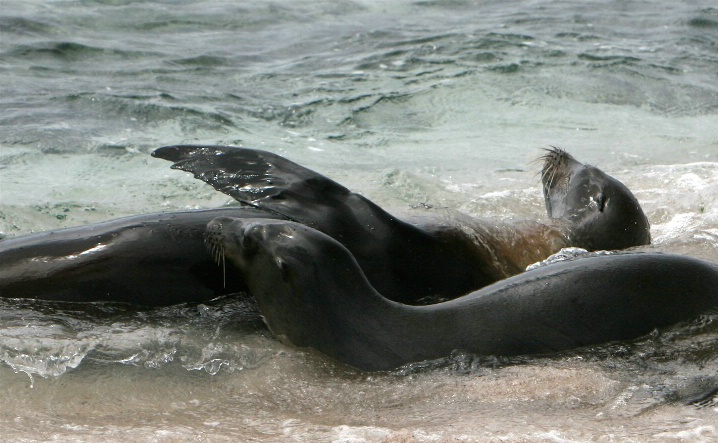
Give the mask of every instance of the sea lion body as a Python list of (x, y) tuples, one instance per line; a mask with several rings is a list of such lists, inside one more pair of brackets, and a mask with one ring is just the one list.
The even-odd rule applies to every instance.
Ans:
[[(520, 272), (530, 265), (568, 246), (601, 249), (635, 246), (650, 243), (648, 222), (632, 194), (625, 186), (596, 168), (581, 164), (562, 150), (551, 150), (544, 158), (543, 182), (550, 218), (539, 221), (498, 222), (461, 216), (418, 224), (399, 219), (358, 194), (324, 176), (270, 152), (235, 147), (190, 145), (159, 148), (152, 155), (174, 162), (173, 168), (187, 171), (247, 206), (231, 216), (242, 218), (268, 217), (298, 222), (318, 230), (341, 242), (353, 255), (373, 287), (388, 299), (409, 304), (454, 298)], [(221, 267), (210, 264), (212, 259), (203, 246), (202, 232), (206, 224), (226, 209), (218, 209), (137, 216), (99, 224), (0, 241), (0, 293), (3, 297), (82, 301), (115, 301), (146, 305), (159, 305), (204, 300), (241, 289), (241, 282), (225, 282)], [(598, 206), (593, 201), (600, 198), (609, 203)], [(624, 226), (637, 227), (626, 236)]]
[(692, 318), (718, 306), (718, 265), (684, 256), (653, 253), (616, 254), (590, 257), (543, 267), (503, 280), (453, 300), (426, 306), (409, 306), (386, 299), (372, 287), (349, 251), (333, 239), (306, 226), (284, 221), (219, 218), (210, 223), (208, 231), (213, 241), (221, 241), (224, 254), (243, 277), (256, 298), (265, 321), (274, 335), (296, 346), (314, 348), (337, 360), (364, 370), (390, 370), (403, 364), (448, 356), (454, 349), (485, 355), (545, 354), (609, 341), (634, 339), (661, 327)]
[(133, 216), (91, 225), (34, 234), (0, 241), (0, 296), (15, 298), (34, 298), (58, 301), (115, 301), (149, 306), (168, 305), (191, 301), (202, 301), (246, 289), (244, 283), (231, 276), (225, 278), (222, 267), (218, 267), (207, 252), (204, 237), (207, 223), (215, 217), (232, 216), (248, 219), (254, 217), (271, 218), (271, 214), (251, 208), (226, 208)]

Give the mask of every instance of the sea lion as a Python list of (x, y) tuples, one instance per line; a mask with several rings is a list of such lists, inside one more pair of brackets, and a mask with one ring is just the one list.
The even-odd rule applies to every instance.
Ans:
[(543, 354), (611, 341), (635, 339), (655, 329), (689, 319), (718, 306), (718, 265), (684, 256), (650, 253), (602, 255), (541, 267), (501, 281), (453, 300), (426, 306), (409, 306), (386, 299), (372, 287), (352, 255), (343, 245), (326, 235), (301, 224), (276, 220), (217, 218), (208, 225), (209, 244), (219, 249), (247, 283), (270, 330), (279, 338), (296, 346), (313, 348), (341, 362), (366, 371), (389, 370), (407, 363), (445, 357), (455, 350), (485, 355), (504, 355)]
[(221, 267), (213, 266), (201, 240), (207, 222), (221, 215), (243, 218), (273, 218), (297, 221), (326, 233), (347, 247), (355, 257), (372, 285), (386, 297), (404, 303), (453, 298), (523, 271), (527, 265), (543, 259), (568, 245), (593, 249), (611, 249), (647, 244), (650, 240), (648, 223), (633, 195), (626, 187), (596, 168), (581, 164), (563, 150), (553, 149), (544, 156), (543, 180), (550, 220), (506, 222), (491, 220), (478, 220), (458, 215), (419, 224), (396, 218), (362, 196), (317, 173), (280, 156), (260, 150), (219, 146), (171, 146), (158, 149), (152, 155), (174, 162), (173, 168), (188, 171), (248, 207), (241, 208), (189, 211), (128, 217), (100, 224), (42, 233), (0, 241), (0, 295), (4, 297), (78, 301), (115, 301), (146, 305), (162, 305), (205, 300), (242, 289), (242, 282), (225, 281)]
[(271, 216), (265, 212), (249, 208), (225, 208), (219, 209), (187, 211), (126, 217), (91, 225), (34, 234), (0, 241), (0, 296), (11, 298), (31, 298), (47, 300), (80, 302), (113, 301), (149, 306), (169, 305), (192, 301), (200, 302), (247, 289), (242, 281), (223, 275), (223, 270), (214, 263), (204, 244), (204, 236), (207, 222), (217, 216), (232, 216), (246, 218)]
[(584, 165), (563, 150), (554, 147), (543, 156), (542, 184), (550, 219), (538, 221), (523, 220), (519, 221), (482, 220), (456, 214), (435, 220), (404, 221), (388, 213), (364, 197), (317, 173), (270, 152), (237, 147), (184, 145), (159, 148), (152, 155), (174, 162), (173, 168), (187, 171), (238, 201), (314, 228), (334, 238), (350, 250), (371, 283), (381, 294), (392, 300), (410, 304), (428, 298), (450, 299), (524, 271), (527, 266), (543, 259), (565, 247), (574, 246), (590, 250), (621, 249), (650, 243), (650, 226), (638, 202), (628, 188), (596, 167)]

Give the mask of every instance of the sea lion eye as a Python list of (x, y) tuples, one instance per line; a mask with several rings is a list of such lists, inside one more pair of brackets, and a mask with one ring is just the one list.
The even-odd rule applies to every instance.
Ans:
[(277, 266), (281, 273), (282, 279), (285, 283), (286, 282), (288, 281), (290, 276), (289, 273), (289, 268), (286, 264), (284, 260), (281, 258), (277, 257), (275, 260)]
[(597, 200), (596, 200), (599, 212), (603, 212), (605, 208), (607, 201), (607, 197), (602, 192), (600, 195), (599, 193)]
[(248, 256), (255, 253), (257, 248), (257, 242), (251, 232), (242, 232), (242, 235), (237, 235), (239, 244), (244, 254), (248, 255)]

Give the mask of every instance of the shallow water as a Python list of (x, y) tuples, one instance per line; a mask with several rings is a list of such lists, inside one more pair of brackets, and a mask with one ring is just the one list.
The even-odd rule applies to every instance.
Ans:
[[(135, 213), (223, 205), (231, 200), (148, 155), (155, 147), (177, 143), (239, 144), (272, 150), (320, 171), (399, 214), (446, 208), (484, 217), (543, 218), (544, 211), (534, 159), (549, 145), (557, 145), (625, 182), (637, 194), (652, 224), (653, 249), (691, 255), (718, 262), (718, 9), (710, 2), (579, 2), (367, 1), (351, 2), (237, 2), (33, 1), (4, 3), (0, 9), (0, 232), (7, 236), (82, 224)], [(364, 374), (336, 364), (319, 355), (281, 345), (265, 330), (250, 298), (229, 298), (208, 303), (139, 311), (111, 305), (80, 306), (0, 300), (0, 441), (333, 441), (343, 442), (516, 441), (711, 441), (718, 438), (718, 317), (711, 315), (655, 333), (636, 342), (605, 345), (550, 357), (505, 359), (457, 354), (444, 360), (411, 365), (389, 374)]]

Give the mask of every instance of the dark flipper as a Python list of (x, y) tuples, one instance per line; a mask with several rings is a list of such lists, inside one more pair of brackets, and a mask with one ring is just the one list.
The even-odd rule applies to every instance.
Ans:
[(404, 238), (399, 232), (410, 231), (416, 233), (416, 229), (394, 218), (372, 202), (324, 176), (278, 155), (266, 151), (236, 147), (218, 146), (180, 145), (159, 148), (151, 155), (174, 162), (172, 168), (190, 172), (197, 178), (241, 202), (314, 228), (340, 241), (354, 254), (363, 266), (374, 267), (369, 263), (379, 261), (376, 266), (383, 268), (387, 266), (388, 255), (384, 245), (392, 240)]
[(300, 209), (302, 205), (315, 205), (319, 203), (348, 197), (350, 193), (348, 189), (326, 177), (280, 156), (266, 151), (243, 148), (223, 146), (178, 145), (159, 148), (153, 152), (152, 156), (175, 162), (171, 168), (193, 173), (195, 177), (211, 185), (217, 190), (232, 197), (242, 203), (280, 214), (292, 220), (314, 225), (310, 219), (304, 219), (305, 215)]

